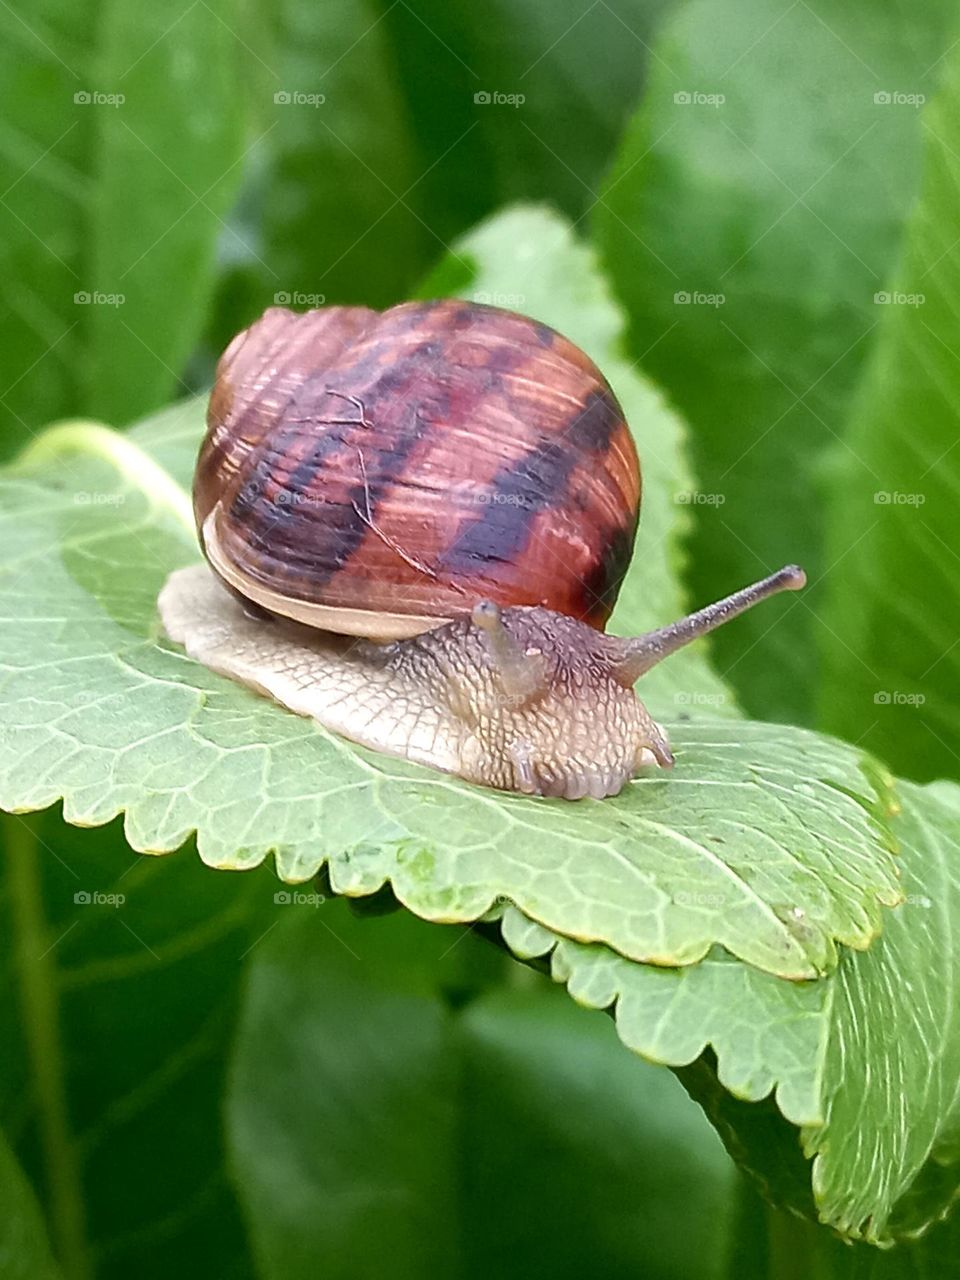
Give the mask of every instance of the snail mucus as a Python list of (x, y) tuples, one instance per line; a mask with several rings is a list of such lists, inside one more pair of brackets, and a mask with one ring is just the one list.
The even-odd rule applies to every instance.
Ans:
[(193, 510), (206, 563), (174, 571), (159, 595), (165, 632), (195, 659), (356, 742), (490, 787), (571, 799), (614, 795), (643, 767), (673, 764), (668, 738), (633, 691), (636, 680), (663, 658), (775, 592), (803, 587), (804, 573), (792, 565), (671, 625), (626, 640), (603, 633), (630, 559), (640, 506), (640, 465), (623, 413), (603, 375), (583, 352), (555, 330), (510, 311), (453, 300), (401, 304), (381, 313), (360, 306), (327, 307), (301, 314), (274, 307), (232, 341), (220, 360), (195, 474)]

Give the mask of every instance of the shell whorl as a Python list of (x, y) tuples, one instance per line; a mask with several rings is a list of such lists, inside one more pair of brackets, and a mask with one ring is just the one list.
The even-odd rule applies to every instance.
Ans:
[(640, 499), (639, 463), (621, 410), (607, 383), (586, 355), (554, 330), (521, 316), (476, 304), (448, 301), (404, 304), (381, 313), (358, 307), (330, 308), (299, 314), (275, 307), (232, 342), (221, 359), (196, 475), (194, 510), (211, 565), (237, 590), (270, 610), (319, 625), (370, 636), (399, 636), (468, 612), (478, 597), (504, 605), (541, 605), (601, 628), (610, 614), (632, 550)]

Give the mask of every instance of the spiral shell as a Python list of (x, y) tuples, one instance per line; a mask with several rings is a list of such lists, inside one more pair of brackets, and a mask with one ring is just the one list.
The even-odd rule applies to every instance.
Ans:
[(467, 613), (479, 598), (504, 606), (540, 605), (602, 629), (614, 603), (631, 555), (640, 502), (640, 464), (620, 406), (599, 370), (581, 350), (548, 326), (510, 312), (460, 301), (405, 303), (380, 313), (361, 307), (329, 307), (301, 314), (273, 307), (231, 343), (220, 360), (194, 487), (195, 514), (204, 550), (215, 571), (235, 592), (270, 611), (325, 629), (382, 639), (412, 635)]

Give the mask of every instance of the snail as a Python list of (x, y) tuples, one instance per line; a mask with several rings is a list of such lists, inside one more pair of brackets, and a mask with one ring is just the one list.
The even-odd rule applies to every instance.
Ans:
[(381, 313), (359, 306), (327, 307), (303, 313), (273, 307), (230, 343), (219, 362), (194, 482), (194, 511), (205, 564), (177, 570), (158, 599), (164, 630), (191, 656), (356, 742), (493, 788), (572, 799), (615, 795), (642, 767), (674, 763), (666, 735), (633, 691), (638, 678), (661, 659), (775, 592), (803, 587), (803, 571), (792, 565), (667, 627), (627, 640), (603, 632), (630, 559), (640, 506), (640, 466), (623, 413), (603, 375), (581, 349), (541, 322), (497, 308), (446, 300), (400, 304)]

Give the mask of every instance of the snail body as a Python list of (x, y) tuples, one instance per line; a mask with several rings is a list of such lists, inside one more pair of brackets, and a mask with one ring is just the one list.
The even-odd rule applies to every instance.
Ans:
[(792, 566), (669, 627), (629, 640), (603, 633), (629, 561), (640, 506), (640, 466), (620, 406), (596, 366), (567, 339), (535, 321), (490, 307), (446, 301), (404, 304), (380, 314), (357, 306), (298, 314), (275, 307), (231, 343), (220, 361), (195, 477), (193, 505), (207, 564), (176, 571), (161, 592), (159, 607), (167, 634), (198, 660), (357, 742), (491, 787), (575, 799), (616, 794), (642, 766), (673, 764), (669, 743), (632, 688), (653, 663), (773, 592), (803, 586), (803, 573)]

